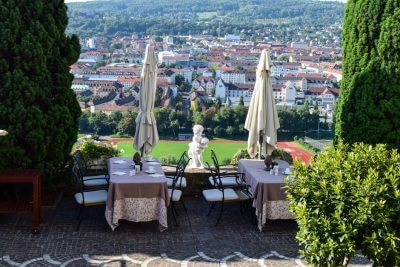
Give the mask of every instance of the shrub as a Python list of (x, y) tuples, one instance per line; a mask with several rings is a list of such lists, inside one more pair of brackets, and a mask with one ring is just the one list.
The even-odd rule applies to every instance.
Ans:
[(115, 148), (110, 145), (103, 144), (99, 142), (91, 141), (85, 141), (77, 148), (79, 148), (88, 160), (92, 160), (99, 159), (104, 157), (106, 158), (115, 157), (119, 155), (119, 151)]
[(237, 151), (232, 158), (230, 162), (230, 164), (237, 166), (240, 159), (249, 159), (250, 157), (247, 151), (247, 149), (241, 149)]
[(168, 156), (160, 157), (159, 159), (161, 163), (161, 164), (166, 165), (170, 165), (177, 164), (178, 162), (178, 158), (176, 156), (172, 155), (166, 155)]
[(231, 159), (227, 158), (223, 158), (225, 159), (222, 159), (221, 163), (223, 164), (221, 165), (230, 165), (231, 163)]
[[(291, 164), (293, 163), (293, 159), (291, 155), (289, 153), (282, 149), (275, 149), (272, 153), (271, 155), (274, 160), (278, 159), (283, 160)], [(247, 149), (240, 149), (235, 153), (230, 162), (230, 164), (237, 166), (240, 159), (249, 159), (250, 157), (247, 151)], [(258, 153), (255, 157), (256, 158), (258, 157)]]
[(308, 167), (296, 160), (295, 164), (294, 179), (287, 179), (287, 190), (290, 203), (290, 210), (294, 213), (300, 229), (297, 235), (297, 239), (303, 247), (302, 253), (310, 264), (321, 266), (338, 266), (347, 265), (348, 260), (359, 250), (379, 266), (396, 266), (400, 264), (400, 192), (400, 156), (396, 150), (390, 150), (384, 145), (370, 146), (363, 144), (356, 144), (352, 147), (338, 143), (337, 148), (329, 147), (324, 151), (319, 153), (316, 161), (312, 161)]
[(277, 159), (283, 160), (291, 164), (293, 163), (293, 159), (291, 155), (291, 154), (286, 151), (282, 149), (275, 149), (272, 153), (271, 155), (274, 160), (278, 160)]

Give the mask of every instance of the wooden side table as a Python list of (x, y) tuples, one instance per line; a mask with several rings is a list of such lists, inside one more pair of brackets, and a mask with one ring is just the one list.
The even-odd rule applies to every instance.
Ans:
[[(33, 220), (32, 233), (36, 234), (39, 233), (39, 228), (41, 220), (41, 172), (38, 170), (0, 170), (0, 183), (14, 184), (18, 184), (23, 183), (32, 184), (33, 198), (33, 209), (31, 210), (33, 214)], [(8, 210), (2, 210), (0, 202), (0, 212), (11, 212)], [(26, 211), (26, 209), (24, 210), (17, 209), (15, 212)]]

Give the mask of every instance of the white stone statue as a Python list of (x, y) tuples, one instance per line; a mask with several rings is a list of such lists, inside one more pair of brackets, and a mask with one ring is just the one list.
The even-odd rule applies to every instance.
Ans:
[(203, 126), (199, 125), (195, 125), (193, 128), (193, 133), (194, 133), (192, 141), (189, 145), (189, 149), (188, 154), (191, 159), (188, 165), (188, 168), (204, 168), (205, 166), (203, 162), (203, 153), (206, 148), (207, 148), (209, 140), (207, 138), (203, 138), (202, 135), (204, 129)]
[(8, 134), (8, 132), (4, 130), (0, 130), (0, 136), (4, 136)]

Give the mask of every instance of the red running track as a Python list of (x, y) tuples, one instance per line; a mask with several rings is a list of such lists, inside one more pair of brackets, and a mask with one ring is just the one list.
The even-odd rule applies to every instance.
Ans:
[(288, 152), (292, 155), (293, 159), (298, 158), (300, 158), (304, 163), (309, 164), (310, 160), (313, 156), (313, 154), (308, 151), (307, 151), (300, 147), (300, 145), (295, 142), (278, 142), (277, 145), (279, 148), (283, 149)]

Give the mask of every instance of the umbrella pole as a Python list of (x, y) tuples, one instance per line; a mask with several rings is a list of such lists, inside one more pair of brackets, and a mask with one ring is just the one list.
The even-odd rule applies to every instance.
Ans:
[(258, 159), (261, 159), (261, 153), (263, 141), (263, 138), (260, 134), (259, 138), (258, 147)]
[(142, 158), (144, 155), (144, 145), (143, 145), (140, 150), (141, 156)]

